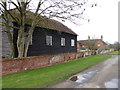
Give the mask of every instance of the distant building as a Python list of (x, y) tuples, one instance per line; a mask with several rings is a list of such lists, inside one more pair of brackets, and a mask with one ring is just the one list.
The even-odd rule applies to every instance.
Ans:
[(103, 40), (103, 36), (101, 34), (101, 39), (90, 39), (90, 37), (89, 35), (87, 40), (81, 40), (77, 42), (77, 51), (81, 51), (90, 50), (98, 50), (100, 48), (106, 47), (107, 45)]

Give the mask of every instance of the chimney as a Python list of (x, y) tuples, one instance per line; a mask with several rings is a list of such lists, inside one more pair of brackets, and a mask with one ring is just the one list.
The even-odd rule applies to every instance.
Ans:
[(101, 34), (101, 40), (103, 40), (103, 36)]
[(88, 40), (90, 40), (90, 36), (88, 36)]

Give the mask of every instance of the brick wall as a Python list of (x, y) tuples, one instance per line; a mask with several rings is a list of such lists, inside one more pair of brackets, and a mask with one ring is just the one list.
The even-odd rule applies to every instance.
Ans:
[[(98, 48), (105, 47), (106, 46), (101, 40), (97, 40), (95, 43)], [(99, 43), (100, 46), (98, 46)]]
[(37, 56), (24, 58), (20, 58), (8, 59), (9, 60), (3, 59), (2, 62), (2, 73), (0, 73), (0, 75), (4, 75), (6, 74), (18, 72), (22, 71), (27, 70), (38, 68), (48, 66), (55, 64), (62, 63), (62, 62), (66, 62), (80, 58), (88, 56), (89, 55), (85, 55), (87, 54), (80, 52), (82, 53), (69, 53), (61, 54), (53, 55), (41, 56)]

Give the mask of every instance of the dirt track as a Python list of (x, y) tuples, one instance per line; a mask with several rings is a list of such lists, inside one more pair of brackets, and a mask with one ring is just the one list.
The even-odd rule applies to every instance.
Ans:
[(71, 76), (68, 80), (67, 80), (56, 84), (48, 87), (49, 88), (118, 88), (118, 57), (117, 55), (113, 55), (112, 58), (109, 59), (103, 62), (88, 69), (84, 71), (77, 74), (76, 75), (78, 76), (78, 80), (76, 81), (70, 81)]

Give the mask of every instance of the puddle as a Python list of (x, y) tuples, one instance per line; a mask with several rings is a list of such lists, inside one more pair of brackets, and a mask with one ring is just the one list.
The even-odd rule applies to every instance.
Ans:
[(78, 83), (83, 83), (87, 81), (93, 77), (98, 71), (99, 70), (95, 70), (95, 71), (88, 72), (84, 74), (80, 75), (78, 75), (78, 80), (75, 81)]
[[(118, 79), (112, 79), (111, 81), (105, 82), (105, 87), (108, 88), (118, 88)], [(120, 79), (119, 78), (119, 80), (120, 80)]]

